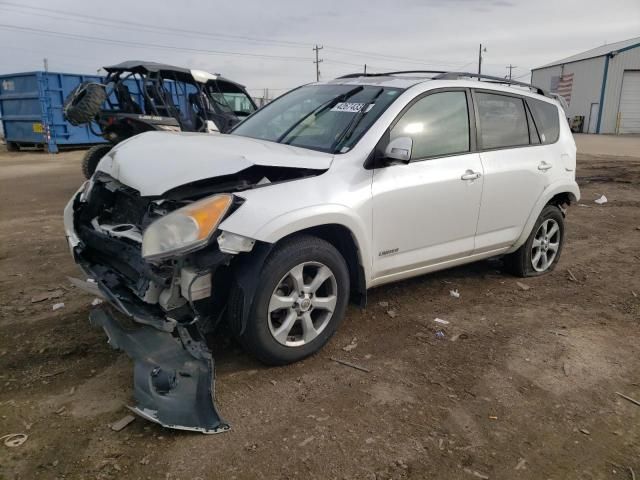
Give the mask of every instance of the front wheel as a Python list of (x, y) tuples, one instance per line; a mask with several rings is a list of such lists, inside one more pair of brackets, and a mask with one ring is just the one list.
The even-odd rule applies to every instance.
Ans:
[(540, 214), (526, 242), (515, 252), (505, 257), (505, 265), (510, 272), (521, 277), (538, 276), (553, 270), (559, 260), (564, 240), (564, 219), (562, 213), (556, 205), (546, 205)]
[[(320, 350), (333, 335), (345, 314), (349, 293), (349, 272), (344, 258), (332, 245), (321, 239), (306, 235), (292, 238), (277, 247), (266, 260), (259, 277), (258, 287), (245, 328), (240, 340), (246, 349), (262, 362), (271, 365), (282, 365), (298, 361)], [(241, 308), (240, 296), (232, 293), (230, 305), (233, 314)]]

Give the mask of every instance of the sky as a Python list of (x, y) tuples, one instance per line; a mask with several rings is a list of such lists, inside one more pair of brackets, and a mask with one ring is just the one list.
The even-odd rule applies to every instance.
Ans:
[(46, 56), (50, 71), (77, 73), (95, 73), (100, 67), (126, 60), (150, 60), (218, 73), (246, 85), (252, 95), (260, 97), (268, 87), (270, 96), (276, 96), (292, 88), (315, 80), (314, 45), (324, 46), (319, 52), (321, 77), (325, 80), (367, 69), (371, 72), (424, 69), (477, 71), (479, 43), (484, 44), (483, 73), (504, 77), (507, 73), (507, 65), (514, 65), (513, 77), (529, 81), (530, 69), (604, 44), (640, 36), (640, 0), (386, 0), (289, 0), (224, 2), (201, 0), (164, 1), (160, 0), (84, 0), (0, 0), (0, 74), (41, 70)]

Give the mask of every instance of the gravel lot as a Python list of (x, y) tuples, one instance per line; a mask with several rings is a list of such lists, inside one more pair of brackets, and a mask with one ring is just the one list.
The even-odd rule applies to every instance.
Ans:
[[(215, 348), (217, 405), (233, 429), (223, 435), (209, 436), (167, 430), (139, 418), (119, 433), (109, 427), (128, 413), (132, 383), (131, 365), (125, 355), (111, 350), (103, 333), (87, 324), (92, 298), (73, 288), (65, 277), (80, 275), (69, 255), (62, 228), (62, 208), (82, 180), (80, 170), (81, 150), (60, 154), (0, 152), (0, 434), (25, 433), (29, 438), (19, 447), (0, 446), (0, 479), (160, 478), (167, 479), (264, 478), (375, 479), (379, 478), (516, 479), (631, 479), (631, 467), (640, 476), (640, 407), (618, 396), (615, 391), (640, 399), (640, 138), (579, 137), (578, 173), (584, 199), (568, 211), (568, 241), (557, 269), (544, 277), (523, 281), (502, 273), (500, 261), (487, 261), (371, 290), (367, 309), (351, 308), (337, 335), (321, 353), (301, 363), (281, 368), (265, 368), (245, 355), (234, 343), (220, 339)], [(334, 356), (368, 368), (368, 373), (337, 364), (329, 359)], [(603, 193), (610, 201), (602, 206), (593, 202)], [(450, 321), (447, 326), (434, 323), (436, 317)], [(53, 304), (63, 302), (65, 307), (53, 311)], [(32, 303), (36, 295), (52, 297)], [(443, 330), (445, 338), (436, 338), (436, 330)], [(449, 296), (457, 288), (460, 298)]]

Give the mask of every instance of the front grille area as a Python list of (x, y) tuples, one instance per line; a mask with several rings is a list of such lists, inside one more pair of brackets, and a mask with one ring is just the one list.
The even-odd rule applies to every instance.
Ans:
[(136, 226), (140, 232), (154, 220), (166, 212), (163, 205), (161, 209), (152, 199), (141, 197), (137, 191), (103, 175), (95, 180), (87, 203), (76, 202), (75, 229), (84, 246), (81, 257), (91, 265), (93, 270), (102, 272), (113, 278), (118, 277), (120, 282), (139, 297), (143, 298), (151, 281), (160, 286), (169, 285), (172, 273), (172, 265), (151, 265), (142, 256), (140, 243), (128, 238), (116, 238), (96, 229), (92, 223), (95, 219), (99, 225), (115, 225), (130, 224)]

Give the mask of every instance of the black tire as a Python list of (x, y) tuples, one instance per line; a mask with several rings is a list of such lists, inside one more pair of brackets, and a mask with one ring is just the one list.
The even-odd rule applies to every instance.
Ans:
[[(344, 317), (349, 297), (350, 279), (347, 265), (342, 255), (329, 243), (319, 238), (307, 235), (300, 235), (285, 241), (274, 249), (265, 262), (259, 276), (257, 289), (244, 331), (239, 340), (246, 350), (260, 361), (269, 365), (284, 365), (301, 360), (319, 351), (329, 340), (335, 332)], [(324, 329), (312, 340), (300, 346), (286, 346), (276, 340), (269, 327), (269, 304), (273, 292), (290, 270), (305, 262), (318, 262), (329, 268), (336, 281), (336, 305)], [(242, 295), (235, 289), (231, 292), (229, 306), (230, 314), (236, 318), (242, 310)]]
[(8, 152), (17, 152), (20, 150), (19, 145), (15, 142), (7, 142), (6, 147)]
[(92, 122), (99, 112), (107, 96), (104, 86), (98, 83), (84, 82), (74, 88), (65, 101), (63, 107), (63, 111), (64, 117), (74, 126)]
[[(529, 277), (538, 276), (549, 272), (553, 270), (557, 264), (560, 258), (564, 242), (565, 235), (564, 218), (560, 208), (554, 205), (548, 205), (543, 208), (526, 242), (516, 251), (504, 258), (505, 267), (511, 273), (520, 277)], [(555, 256), (549, 266), (542, 271), (539, 271), (534, 268), (532, 263), (533, 257), (533, 243), (540, 228), (543, 223), (550, 219), (555, 221), (559, 225), (558, 240), (559, 245)]]
[(86, 153), (83, 159), (82, 164), (82, 171), (84, 175), (87, 179), (91, 178), (96, 169), (99, 162), (111, 149), (113, 145), (107, 144), (109, 145), (97, 145), (90, 148)]

